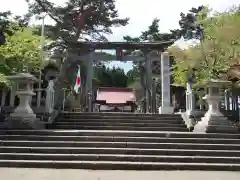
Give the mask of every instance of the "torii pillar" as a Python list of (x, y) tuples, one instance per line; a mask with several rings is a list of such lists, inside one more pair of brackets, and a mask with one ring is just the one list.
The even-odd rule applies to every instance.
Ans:
[(151, 66), (152, 64), (150, 56), (150, 51), (145, 51), (144, 54), (145, 63), (145, 67), (146, 71), (145, 70), (146, 76), (146, 90), (145, 94), (146, 98), (145, 97), (146, 101), (146, 113), (151, 113), (152, 111), (152, 98), (151, 94), (152, 84), (152, 71)]
[(88, 55), (87, 70), (87, 74), (86, 91), (87, 95), (86, 96), (87, 108), (88, 106), (88, 112), (92, 112), (92, 100), (93, 92), (92, 87), (93, 71), (93, 67), (94, 53), (95, 49), (89, 49)]

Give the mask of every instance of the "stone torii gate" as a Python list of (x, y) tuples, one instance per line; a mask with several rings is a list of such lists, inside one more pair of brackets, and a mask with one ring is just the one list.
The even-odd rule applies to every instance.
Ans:
[[(87, 72), (86, 91), (88, 95), (86, 100), (88, 107), (88, 112), (92, 112), (92, 89), (93, 67), (93, 62), (102, 61), (136, 61), (141, 61), (145, 63), (146, 77), (146, 90), (145, 94), (146, 104), (146, 112), (151, 112), (152, 106), (151, 100), (152, 92), (151, 94), (152, 82), (152, 70), (151, 65), (153, 61), (161, 61), (161, 73), (162, 95), (162, 105), (159, 111), (163, 114), (173, 113), (173, 108), (171, 107), (170, 86), (170, 76), (169, 57), (168, 53), (164, 51), (166, 48), (174, 43), (174, 41), (161, 42), (153, 43), (138, 43), (116, 42), (76, 42), (72, 41), (67, 43), (68, 45), (69, 58), (71, 58), (75, 61), (82, 61), (87, 60)], [(113, 59), (113, 56), (95, 52), (95, 50), (116, 50), (116, 58)], [(143, 54), (143, 56), (128, 55), (124, 56), (123, 53), (124, 50), (131, 50), (129, 51), (140, 50)], [(82, 56), (77, 56), (78, 52), (89, 52)]]

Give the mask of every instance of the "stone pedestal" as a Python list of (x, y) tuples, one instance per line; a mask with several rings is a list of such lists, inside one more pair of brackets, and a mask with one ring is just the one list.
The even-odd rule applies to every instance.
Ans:
[(208, 89), (208, 94), (202, 98), (205, 99), (208, 104), (208, 110), (198, 123), (195, 126), (193, 131), (196, 132), (216, 133), (237, 133), (237, 128), (232, 125), (228, 120), (228, 118), (223, 115), (219, 110), (219, 104), (222, 97), (220, 93), (220, 87), (224, 85), (228, 86), (227, 85), (231, 82), (225, 81), (216, 81), (211, 81), (206, 83), (205, 85)]
[(159, 113), (162, 114), (173, 114), (174, 110), (174, 107), (168, 106), (170, 107), (159, 107)]
[(171, 75), (170, 70), (170, 62), (169, 55), (167, 52), (163, 52), (161, 56), (161, 84), (162, 100), (162, 104), (160, 108), (159, 109), (159, 113), (162, 114), (173, 114), (174, 110), (174, 108), (171, 104), (171, 100), (170, 85), (170, 79)]
[(11, 112), (9, 117), (5, 119), (4, 124), (4, 128), (11, 129), (38, 129), (43, 127), (43, 124), (39, 121), (41, 120), (37, 118), (29, 104), (30, 98), (36, 94), (33, 91), (33, 83), (37, 81), (35, 77), (28, 73), (20, 73), (18, 74), (13, 76), (9, 76), (8, 79), (14, 81), (17, 85), (17, 89), (16, 94), (19, 98), (20, 101), (19, 104), (12, 114)]

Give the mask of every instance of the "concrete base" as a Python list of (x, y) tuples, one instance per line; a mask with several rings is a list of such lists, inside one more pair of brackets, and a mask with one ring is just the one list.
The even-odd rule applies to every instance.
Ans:
[(174, 112), (174, 107), (159, 107), (159, 114), (173, 114)]
[(83, 179), (88, 180), (110, 180), (112, 179), (117, 180), (130, 179), (131, 176), (131, 180), (156, 180), (156, 177), (160, 177), (157, 179), (172, 180), (176, 180), (180, 179), (185, 180), (228, 180), (239, 180), (240, 172), (238, 171), (209, 171), (211, 170), (203, 171), (183, 171), (177, 170), (173, 171), (161, 170), (150, 171), (138, 170), (140, 171), (132, 170), (126, 170), (128, 171), (120, 170), (95, 170), (73, 169), (57, 169), (49, 168), (51, 169), (35, 168), (13, 168), (7, 167), (9, 168), (1, 168), (1, 180), (13, 180), (20, 179), (21, 176), (21, 180), (32, 180), (36, 178), (36, 176), (38, 180), (64, 180), (68, 179), (75, 180)]
[(206, 112), (207, 111), (196, 110), (192, 110), (190, 111), (186, 111), (186, 113), (189, 117), (193, 116), (194, 117), (201, 117), (199, 116), (203, 117)]
[(193, 129), (194, 125), (196, 124), (196, 120), (188, 115), (187, 112), (180, 112), (182, 118), (184, 122), (188, 129)]
[(193, 110), (191, 111), (187, 111), (183, 113), (181, 113), (185, 123), (188, 128), (190, 129), (194, 127), (198, 121), (200, 121), (202, 117), (203, 117), (206, 112), (204, 111), (197, 110)]
[(238, 131), (237, 127), (235, 127), (229, 122), (227, 117), (221, 116), (205, 116), (200, 119), (202, 120), (198, 122), (194, 127), (194, 128), (193, 132), (197, 132), (214, 133), (237, 133)]
[(39, 118), (34, 118), (28, 117), (30, 118), (24, 117), (17, 117), (11, 116), (7, 118), (6, 118), (3, 124), (3, 128), (6, 129), (44, 129), (45, 126), (43, 121), (42, 123)]

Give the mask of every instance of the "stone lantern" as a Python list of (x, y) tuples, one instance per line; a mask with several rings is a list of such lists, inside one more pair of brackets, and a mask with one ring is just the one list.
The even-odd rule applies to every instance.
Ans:
[(237, 128), (236, 128), (229, 122), (227, 117), (223, 117), (225, 116), (220, 112), (219, 106), (220, 102), (223, 97), (220, 91), (222, 87), (223, 88), (226, 88), (232, 85), (230, 81), (213, 80), (211, 80), (206, 82), (202, 85), (207, 89), (207, 94), (202, 98), (207, 102), (208, 106), (208, 109), (204, 116), (201, 119), (195, 126), (193, 132), (197, 132), (218, 133), (222, 132), (227, 133), (235, 133), (237, 132)]
[(30, 100), (35, 94), (33, 91), (33, 85), (36, 81), (37, 83), (37, 78), (32, 75), (28, 73), (19, 73), (19, 74), (11, 76), (6, 77), (17, 85), (17, 89), (16, 94), (19, 98), (19, 104), (13, 112), (14, 113), (11, 113), (9, 117), (5, 119), (4, 126), (5, 128), (10, 129), (36, 129), (41, 128), (44, 126), (43, 125), (40, 121), (40, 119), (38, 119), (30, 106), (29, 102)]

